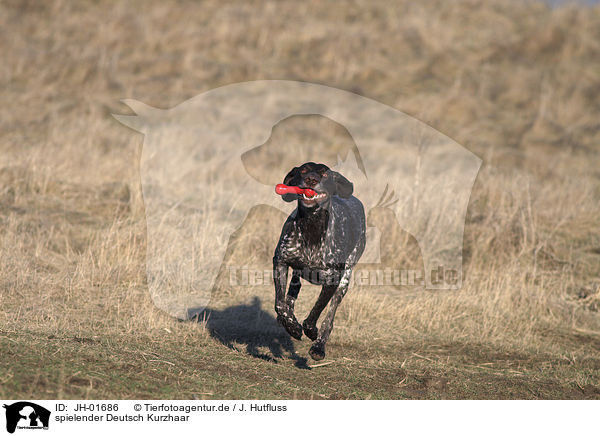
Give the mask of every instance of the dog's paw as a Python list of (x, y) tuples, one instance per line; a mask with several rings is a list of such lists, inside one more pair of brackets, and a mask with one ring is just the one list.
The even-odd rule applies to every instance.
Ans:
[(312, 346), (310, 347), (309, 354), (311, 358), (317, 361), (321, 360), (325, 358), (325, 346), (323, 343), (319, 342), (314, 342)]
[(277, 320), (286, 330), (292, 337), (298, 340), (301, 340), (302, 334), (302, 327), (298, 321), (294, 318), (289, 316), (278, 315)]
[(306, 320), (305, 320), (302, 325), (304, 333), (307, 337), (313, 341), (317, 340), (318, 334), (318, 330), (316, 326), (308, 324)]

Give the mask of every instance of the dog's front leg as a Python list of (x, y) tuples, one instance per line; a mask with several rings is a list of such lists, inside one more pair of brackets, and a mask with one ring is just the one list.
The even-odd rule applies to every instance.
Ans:
[(324, 285), (318, 298), (314, 306), (305, 320), (304, 319), (303, 326), (304, 334), (313, 341), (317, 339), (318, 335), (318, 331), (316, 324), (322, 312), (328, 304), (337, 288), (337, 285)]
[(289, 286), (285, 302), (289, 310), (293, 314), (294, 312), (294, 306), (300, 290), (301, 289), (300, 274), (299, 270), (293, 270), (292, 277)]
[(293, 304), (291, 308), (286, 301), (285, 292), (286, 290), (288, 266), (282, 263), (279, 263), (275, 257), (274, 260), (274, 264), (273, 273), (275, 289), (275, 310), (277, 314), (277, 320), (293, 338), (300, 340), (302, 336), (302, 327), (295, 317), (293, 310)]
[(330, 306), (326, 316), (322, 323), (318, 333), (317, 339), (313, 343), (309, 351), (310, 356), (315, 360), (322, 360), (325, 356), (325, 345), (333, 328), (334, 319), (337, 308), (348, 290), (352, 269), (348, 269), (343, 272), (342, 277), (337, 288), (333, 294), (330, 301)]
[(275, 310), (278, 315), (286, 311), (285, 298), (285, 293), (287, 282), (287, 276), (288, 266), (282, 263), (278, 262), (277, 258), (273, 258), (273, 275), (275, 290)]

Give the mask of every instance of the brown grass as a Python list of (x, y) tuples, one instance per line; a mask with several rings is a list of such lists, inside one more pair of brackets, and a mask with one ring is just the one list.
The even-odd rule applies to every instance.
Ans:
[[(44, 3), (11, 1), (0, 3), (0, 97), (0, 327), (0, 396), (94, 397), (319, 398), (598, 398), (600, 387), (600, 219), (600, 8), (568, 7), (552, 9), (540, 3), (511, 1), (348, 2), (342, 6), (324, 1), (227, 3), (217, 1), (176, 3), (107, 1), (75, 3), (58, 0)], [(116, 122), (109, 114), (128, 111), (118, 100), (131, 97), (165, 109), (216, 86), (248, 80), (281, 78), (316, 82), (356, 92), (395, 107), (426, 122), (481, 156), (484, 161), (472, 194), (465, 231), (465, 281), (461, 291), (427, 291), (416, 289), (358, 289), (349, 293), (339, 309), (328, 358), (335, 363), (304, 373), (294, 366), (307, 352), (306, 341), (291, 347), (272, 322), (272, 285), (218, 289), (211, 304), (214, 320), (182, 324), (156, 309), (149, 299), (145, 278), (145, 224), (138, 169), (142, 137)], [(268, 269), (274, 241), (252, 239), (251, 229), (239, 238), (236, 254), (258, 268)], [(344, 133), (309, 118), (302, 125), (313, 143)], [(297, 310), (304, 315), (316, 296), (317, 288), (305, 286)], [(258, 213), (256, 220), (270, 219), (277, 234), (279, 213), (269, 210)], [(281, 358), (273, 355), (273, 340), (285, 349)], [(294, 132), (281, 131), (275, 140), (294, 138)], [(162, 359), (177, 366), (158, 367)]]

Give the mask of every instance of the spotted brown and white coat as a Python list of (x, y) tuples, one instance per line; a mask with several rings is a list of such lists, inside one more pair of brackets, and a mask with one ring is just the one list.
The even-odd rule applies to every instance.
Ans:
[[(283, 194), (283, 201), (298, 201), (298, 206), (286, 220), (273, 258), (275, 293), (275, 308), (278, 320), (293, 338), (301, 339), (303, 333), (314, 342), (308, 352), (314, 360), (322, 360), (325, 356), (325, 345), (332, 330), (336, 310), (348, 289), (353, 268), (364, 251), (366, 239), (365, 215), (362, 203), (353, 195), (353, 184), (340, 174), (329, 169), (326, 165), (309, 162), (291, 170), (283, 181), (286, 185), (312, 189), (318, 193), (315, 197), (293, 194)], [(294, 304), (301, 287), (300, 278), (323, 287), (319, 296), (308, 316), (300, 326), (294, 314)], [(329, 310), (318, 330), (316, 324), (326, 305), (330, 304)], [(291, 267), (292, 276), (286, 296), (288, 271)]]

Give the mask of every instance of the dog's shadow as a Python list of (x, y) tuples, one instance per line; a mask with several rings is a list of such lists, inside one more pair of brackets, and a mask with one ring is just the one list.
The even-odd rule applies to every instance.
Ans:
[[(229, 307), (223, 310), (208, 309), (192, 318), (198, 322), (206, 322), (206, 327), (212, 336), (230, 349), (239, 349), (236, 344), (242, 345), (250, 356), (275, 363), (279, 359), (288, 358), (293, 359), (297, 368), (310, 369), (305, 358), (300, 356), (296, 353), (294, 344), (291, 338), (271, 314), (262, 309), (262, 303), (258, 297), (254, 297), (250, 304), (242, 304)], [(268, 349), (270, 353), (261, 351), (261, 349)]]

